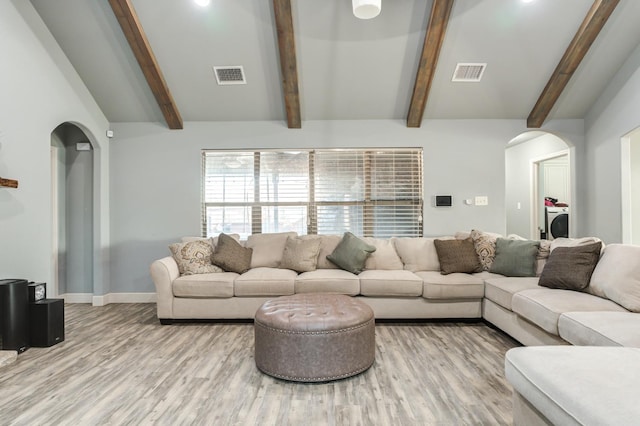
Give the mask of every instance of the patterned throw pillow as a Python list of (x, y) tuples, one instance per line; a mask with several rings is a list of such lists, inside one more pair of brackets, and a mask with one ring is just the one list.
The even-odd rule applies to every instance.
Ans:
[(499, 236), (472, 229), (470, 236), (473, 240), (474, 246), (483, 269), (484, 271), (489, 271), (494, 260), (496, 252), (496, 241)]
[(247, 271), (251, 268), (251, 260), (253, 249), (244, 247), (236, 240), (227, 234), (221, 233), (218, 238), (218, 241), (214, 252), (212, 256), (212, 263), (229, 272), (235, 272), (241, 274)]
[(179, 271), (181, 275), (188, 275), (210, 273), (222, 272), (222, 269), (212, 264), (211, 259), (213, 252), (213, 248), (208, 240), (197, 240), (184, 243), (175, 243), (168, 246), (178, 266)]
[(293, 270), (297, 272), (307, 272), (316, 270), (317, 263), (321, 240), (318, 236), (293, 237), (288, 236), (283, 253), (282, 260), (280, 264), (280, 268)]
[(458, 239), (446, 240), (436, 239), (434, 242), (440, 264), (441, 274), (445, 275), (453, 273), (473, 273), (482, 271), (482, 266), (479, 261), (472, 239), (470, 237), (466, 239)]

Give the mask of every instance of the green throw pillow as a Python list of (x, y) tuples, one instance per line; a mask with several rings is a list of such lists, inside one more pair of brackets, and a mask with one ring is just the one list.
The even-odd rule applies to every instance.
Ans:
[(365, 263), (369, 255), (377, 250), (373, 247), (349, 232), (345, 232), (342, 239), (331, 254), (327, 255), (327, 259), (342, 269), (357, 274), (361, 273), (364, 268)]
[(532, 277), (536, 275), (536, 259), (539, 247), (539, 242), (530, 240), (517, 240), (498, 238), (496, 242), (496, 253), (495, 258), (490, 268), (490, 272), (512, 277)]

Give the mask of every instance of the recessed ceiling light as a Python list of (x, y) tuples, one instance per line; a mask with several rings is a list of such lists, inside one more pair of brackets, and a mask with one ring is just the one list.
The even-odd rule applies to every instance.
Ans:
[(198, 5), (202, 7), (208, 6), (210, 4), (210, 0), (194, 0), (194, 2)]
[(534, 1), (535, 0), (522, 0), (523, 3), (530, 3)]

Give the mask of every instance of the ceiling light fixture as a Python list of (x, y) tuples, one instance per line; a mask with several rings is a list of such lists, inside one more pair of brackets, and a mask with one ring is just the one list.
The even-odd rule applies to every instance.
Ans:
[(210, 4), (210, 0), (194, 0), (194, 2), (198, 5), (202, 7), (205, 7), (209, 5)]
[(370, 19), (374, 18), (380, 14), (381, 8), (381, 0), (352, 0), (353, 13), (357, 18), (362, 19)]

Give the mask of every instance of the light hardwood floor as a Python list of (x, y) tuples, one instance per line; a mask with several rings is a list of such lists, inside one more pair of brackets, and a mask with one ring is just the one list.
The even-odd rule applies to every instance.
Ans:
[(31, 348), (19, 356), (16, 362), (0, 369), (0, 425), (196, 424), (209, 425), (412, 425), (511, 424), (511, 388), (504, 379), (504, 352), (518, 344), (500, 332), (480, 323), (438, 322), (414, 323), (382, 323), (376, 325), (376, 361), (369, 370), (358, 376), (335, 382), (316, 384), (289, 383), (264, 375), (256, 369), (253, 357), (253, 324), (198, 323), (161, 326), (156, 318), (154, 304), (114, 304), (100, 307), (78, 304), (66, 304), (66, 341), (50, 348)]

